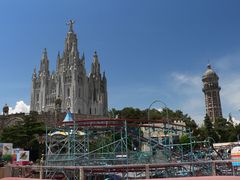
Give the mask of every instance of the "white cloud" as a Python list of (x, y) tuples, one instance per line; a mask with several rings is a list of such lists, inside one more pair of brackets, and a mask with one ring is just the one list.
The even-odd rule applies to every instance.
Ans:
[(173, 87), (174, 85), (174, 94), (179, 97), (177, 109), (182, 110), (184, 114), (185, 113), (186, 113), (198, 123), (198, 124), (203, 120), (205, 111), (204, 106), (204, 97), (201, 90), (202, 89), (201, 76), (202, 75), (196, 74), (188, 74), (178, 73), (174, 72), (176, 73), (172, 73), (173, 82), (172, 80), (171, 82)]
[[(238, 118), (232, 117), (232, 120), (234, 125), (238, 125), (240, 122), (240, 120), (236, 119)], [(226, 119), (229, 120), (229, 117)]]
[(173, 77), (176, 83), (178, 83), (178, 85), (184, 85), (188, 87), (189, 86), (191, 86), (193, 88), (198, 88), (200, 87), (201, 77), (198, 75), (191, 75), (193, 74), (189, 75), (189, 74), (178, 73), (174, 72), (176, 73), (172, 73), (172, 77)]
[(224, 99), (224, 103), (225, 101), (226, 105), (231, 107), (237, 110), (240, 109), (240, 79), (240, 74), (236, 74), (236, 77), (234, 77), (224, 80), (222, 84), (222, 96)]
[(236, 126), (237, 125), (240, 123), (240, 120), (239, 120), (234, 117), (232, 117), (233, 122)]
[(30, 105), (25, 104), (24, 101), (20, 100), (21, 101), (17, 101), (15, 106), (14, 108), (10, 107), (9, 108), (9, 114), (22, 113), (29, 113), (30, 111)]
[(164, 111), (163, 110), (163, 108), (157, 108), (156, 110), (160, 112)]

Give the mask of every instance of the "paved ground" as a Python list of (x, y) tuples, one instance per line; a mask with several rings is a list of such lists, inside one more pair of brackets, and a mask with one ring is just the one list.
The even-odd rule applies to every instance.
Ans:
[[(240, 176), (205, 176), (203, 177), (188, 177), (168, 178), (154, 179), (155, 180), (240, 180)], [(10, 177), (5, 177), (7, 178), (2, 178), (2, 180), (37, 180), (39, 179), (26, 178)], [(147, 180), (147, 179), (141, 179), (143, 180)], [(151, 179), (148, 179), (148, 180), (149, 180)], [(152, 180), (153, 180), (152, 178), (151, 180)]]
[[(240, 180), (240, 176), (204, 176), (200, 177), (186, 177), (170, 178), (165, 178), (153, 179), (156, 180)], [(146, 180), (145, 178), (144, 180)], [(151, 180), (153, 180), (152, 178)]]
[(29, 178), (25, 178), (11, 177), (7, 177), (3, 178), (0, 179), (4, 180), (38, 180), (40, 179)]

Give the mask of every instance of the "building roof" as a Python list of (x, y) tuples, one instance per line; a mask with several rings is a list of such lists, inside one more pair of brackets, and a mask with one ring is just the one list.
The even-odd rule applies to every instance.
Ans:
[(63, 121), (64, 122), (68, 122), (73, 121), (72, 115), (70, 111), (68, 111)]
[(215, 71), (212, 69), (210, 64), (208, 64), (207, 69), (204, 73), (203, 76), (203, 78), (214, 77), (218, 78), (218, 77)]

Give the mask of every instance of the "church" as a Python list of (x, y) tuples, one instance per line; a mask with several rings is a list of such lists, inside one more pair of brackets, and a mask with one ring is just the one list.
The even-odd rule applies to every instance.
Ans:
[(93, 61), (91, 65), (91, 70), (89, 74), (86, 72), (85, 65), (85, 59), (84, 52), (81, 56), (78, 47), (78, 41), (77, 36), (73, 29), (74, 21), (71, 20), (67, 23), (69, 27), (65, 40), (65, 46), (62, 54), (58, 53), (56, 64), (56, 71), (51, 73), (49, 70), (49, 61), (46, 48), (43, 52), (38, 73), (35, 67), (32, 77), (31, 103), (30, 108), (31, 111), (35, 111), (39, 113), (46, 112), (54, 112), (57, 110), (60, 112), (65, 112), (69, 110), (73, 113), (87, 115), (106, 115), (108, 110), (107, 80), (104, 71), (102, 75), (100, 69), (100, 65), (97, 52), (94, 52), (93, 57)]

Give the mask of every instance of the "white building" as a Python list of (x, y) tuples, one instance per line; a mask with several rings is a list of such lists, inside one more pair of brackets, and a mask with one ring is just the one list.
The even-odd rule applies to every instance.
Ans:
[(100, 69), (100, 65), (97, 54), (98, 53), (94, 52), (90, 75), (87, 75), (85, 67), (85, 59), (84, 54), (80, 55), (78, 48), (78, 42), (77, 35), (74, 33), (73, 28), (74, 21), (70, 20), (68, 24), (69, 26), (69, 30), (66, 37), (64, 50), (62, 54), (58, 53), (57, 58), (57, 63), (56, 72), (49, 73), (49, 61), (46, 48), (44, 49), (40, 65), (40, 69), (38, 73), (37, 73), (35, 68), (32, 78), (31, 105), (31, 111), (37, 111), (38, 113), (52, 111), (50, 112), (55, 112), (55, 101), (61, 99), (61, 104), (60, 111), (65, 111), (69, 108), (72, 113), (96, 115), (103, 115), (107, 114), (108, 105), (107, 92), (107, 80), (105, 76), (105, 73), (101, 74)]

